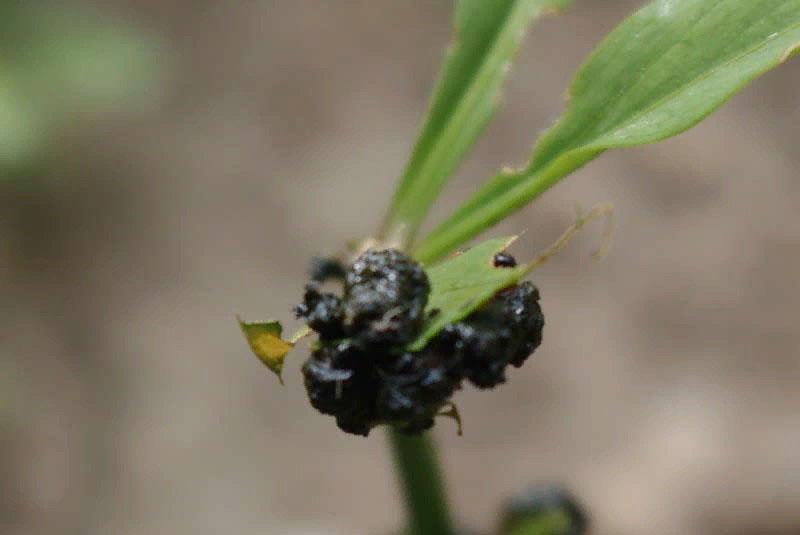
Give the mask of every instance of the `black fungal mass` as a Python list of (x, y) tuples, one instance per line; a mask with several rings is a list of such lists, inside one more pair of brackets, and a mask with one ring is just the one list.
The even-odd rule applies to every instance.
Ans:
[[(346, 432), (366, 436), (375, 425), (389, 424), (408, 434), (417, 434), (432, 427), (436, 417), (465, 379), (480, 388), (489, 388), (505, 381), (505, 371), (508, 365), (519, 367), (541, 343), (544, 320), (539, 304), (539, 292), (529, 281), (503, 289), (486, 304), (461, 321), (448, 325), (422, 351), (410, 352), (405, 349), (422, 331), (430, 288), (429, 280), (421, 265), (399, 250), (369, 250), (355, 260), (343, 275), (342, 297), (319, 291), (320, 277), (306, 286), (303, 302), (295, 307), (295, 314), (319, 335), (319, 341), (303, 368), (306, 389), (312, 406), (321, 412), (335, 417), (339, 427)], [(505, 264), (516, 265), (514, 258), (503, 252)]]
[(346, 275), (344, 293), (344, 304), (347, 327), (350, 335), (369, 345), (389, 347), (406, 345), (414, 339), (421, 328), (430, 289), (429, 281), (421, 265), (397, 250), (389, 249), (381, 251), (368, 251), (355, 260)]

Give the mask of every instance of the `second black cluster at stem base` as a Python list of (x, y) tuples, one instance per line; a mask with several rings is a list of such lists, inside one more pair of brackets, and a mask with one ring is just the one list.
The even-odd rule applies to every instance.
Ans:
[[(505, 381), (505, 371), (508, 365), (519, 367), (541, 343), (544, 320), (540, 306), (538, 290), (528, 281), (501, 290), (486, 304), (461, 321), (447, 325), (424, 349), (412, 353), (405, 349), (419, 334), (423, 326), (430, 285), (422, 266), (399, 250), (369, 250), (346, 268), (338, 268), (330, 261), (315, 261), (311, 283), (307, 285), (303, 301), (294, 311), (319, 335), (318, 344), (303, 367), (305, 384), (311, 404), (322, 413), (334, 416), (340, 429), (346, 432), (366, 436), (375, 425), (389, 424), (408, 434), (417, 434), (432, 427), (436, 417), (465, 379), (480, 388), (491, 388)], [(330, 278), (343, 280), (343, 295), (321, 292), (321, 283)], [(513, 265), (513, 257), (502, 252), (504, 265)]]

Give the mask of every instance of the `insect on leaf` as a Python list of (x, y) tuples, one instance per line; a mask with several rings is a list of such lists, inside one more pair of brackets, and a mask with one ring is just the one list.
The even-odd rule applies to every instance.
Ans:
[(517, 238), (514, 236), (491, 239), (434, 266), (426, 270), (431, 284), (431, 292), (426, 309), (429, 318), (424, 326), (421, 334), (410, 346), (410, 350), (418, 350), (422, 348), (448, 324), (461, 320), (494, 296), (499, 290), (515, 284), (531, 270), (534, 265), (530, 264), (514, 267), (495, 267), (494, 262), (495, 254), (504, 250)]

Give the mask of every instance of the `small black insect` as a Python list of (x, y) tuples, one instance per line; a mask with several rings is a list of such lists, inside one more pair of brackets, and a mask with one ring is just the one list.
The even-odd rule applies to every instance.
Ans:
[(505, 252), (501, 251), (494, 255), (493, 264), (495, 267), (512, 268), (517, 266), (517, 262), (515, 258), (511, 255)]

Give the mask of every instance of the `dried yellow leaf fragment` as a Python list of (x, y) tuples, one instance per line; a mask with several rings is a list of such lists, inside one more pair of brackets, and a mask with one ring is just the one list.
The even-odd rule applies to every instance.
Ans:
[(283, 385), (282, 372), (284, 360), (289, 351), (294, 347), (294, 343), (282, 339), (282, 327), (279, 321), (251, 322), (245, 322), (238, 318), (239, 324), (254, 354), (272, 371), (278, 376), (279, 380)]

